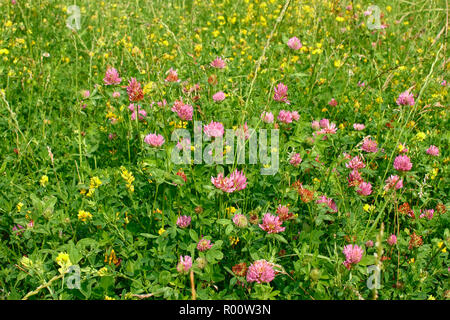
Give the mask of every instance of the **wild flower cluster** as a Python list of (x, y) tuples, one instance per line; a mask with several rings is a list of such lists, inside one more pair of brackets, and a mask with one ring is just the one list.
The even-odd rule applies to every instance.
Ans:
[[(143, 2), (78, 0), (80, 29), (69, 26), (74, 17), (63, 0), (5, 1), (0, 2), (0, 80), (0, 299), (194, 299), (449, 299), (450, 247), (449, 186), (449, 68), (445, 2), (422, 0), (379, 2), (380, 17), (368, 1), (285, 0), (157, 1)], [(260, 174), (271, 165), (263, 161), (254, 162), (248, 149), (255, 140), (258, 146), (258, 158), (276, 159), (278, 166), (269, 174)], [(237, 146), (226, 141), (221, 148), (210, 148), (225, 138), (229, 129), (247, 152), (238, 157)], [(69, 288), (65, 285), (70, 267), (79, 267), (80, 288)], [(230, 155), (231, 163), (204, 162), (204, 158)], [(181, 164), (172, 160), (173, 152), (193, 155)], [(368, 281), (374, 266), (379, 270), (378, 287)]]

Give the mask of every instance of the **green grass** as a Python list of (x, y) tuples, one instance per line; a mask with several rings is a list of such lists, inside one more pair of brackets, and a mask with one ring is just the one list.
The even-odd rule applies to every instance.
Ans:
[[(50, 284), (31, 295), (29, 299), (131, 299), (140, 294), (153, 293), (152, 299), (192, 299), (190, 276), (177, 272), (180, 255), (193, 257), (197, 299), (373, 299), (449, 299), (449, 248), (449, 93), (449, 78), (448, 0), (377, 1), (386, 29), (368, 30), (366, 12), (370, 1), (116, 1), (73, 1), (81, 10), (81, 29), (75, 32), (66, 27), (68, 2), (57, 0), (16, 1), (1, 0), (0, 52), (0, 299), (20, 299), (57, 276)], [(214, 119), (229, 129), (247, 123), (251, 129), (280, 129), (280, 169), (273, 177), (260, 175), (261, 163), (240, 165), (172, 164), (169, 154), (176, 143), (169, 138), (181, 121), (171, 109), (179, 97), (194, 107), (193, 120), (207, 124)], [(266, 212), (275, 213), (279, 205), (288, 205), (293, 218), (283, 223), (287, 230), (269, 235), (255, 224), (239, 229), (230, 220), (236, 212), (261, 221)], [(278, 265), (280, 272), (271, 283), (255, 284), (234, 273), (233, 266), (245, 262), (248, 266), (261, 258)], [(363, 155), (366, 168), (359, 170), (364, 180), (372, 184), (372, 194), (361, 197), (347, 182), (349, 171), (344, 153), (354, 156)], [(227, 175), (236, 168), (246, 173), (247, 188), (227, 195), (210, 182), (220, 171)], [(145, 96), (139, 103), (148, 114), (144, 121), (131, 120), (126, 86), (133, 76), (143, 85)], [(67, 252), (71, 263), (81, 267), (81, 289), (68, 289), (65, 280), (58, 278), (68, 265), (54, 259)], [(327, 118), (339, 128), (325, 140), (313, 139), (312, 121)], [(343, 247), (355, 243), (364, 249), (363, 259), (349, 270), (344, 267)], [(398, 144), (404, 144), (413, 165), (412, 170), (401, 174), (392, 165), (399, 152)], [(381, 288), (375, 291), (367, 289), (368, 265), (381, 265)], [(280, 81), (288, 86), (289, 105), (273, 100), (274, 88)], [(108, 87), (102, 81), (109, 66), (118, 69), (122, 84)], [(300, 119), (286, 126), (275, 119), (280, 110), (298, 111)], [(396, 192), (384, 190), (385, 180), (396, 173), (403, 178), (404, 187)], [(143, 142), (148, 133), (162, 134), (167, 142), (158, 150)], [(398, 95), (409, 89), (414, 94), (415, 106), (397, 106)], [(368, 135), (378, 143), (378, 153), (360, 151), (361, 141)], [(209, 251), (199, 252), (195, 247), (202, 234), (216, 244)], [(337, 214), (315, 201), (323, 195), (336, 201)], [(314, 193), (314, 201), (303, 201), (295, 182)], [(168, 69), (177, 69), (181, 83), (165, 83)], [(180, 214), (193, 217), (187, 230), (175, 225)], [(260, 113), (267, 110), (275, 115), (274, 125), (261, 122)], [(209, 65), (217, 56), (226, 59), (227, 68), (219, 70)], [(285, 43), (296, 35), (304, 46), (296, 52)], [(303, 161), (297, 168), (288, 163), (292, 152), (299, 153)], [(414, 210), (414, 219), (398, 210), (405, 202)], [(228, 95), (222, 103), (213, 102), (212, 95), (221, 90)], [(410, 245), (411, 234), (421, 235), (423, 243), (415, 248)], [(132, 192), (123, 175), (124, 168), (134, 176)], [(82, 222), (78, 217), (79, 209), (91, 213), (93, 218)], [(426, 209), (435, 209), (432, 220), (418, 217)], [(437, 158), (425, 152), (432, 144), (440, 148)], [(383, 227), (380, 245), (365, 247), (368, 240), (375, 242)], [(201, 90), (192, 94), (182, 91), (198, 83)], [(34, 224), (17, 234), (12, 227), (28, 225), (32, 219)], [(393, 247), (385, 241), (393, 233), (399, 239)], [(194, 260), (201, 256), (208, 262), (202, 270)], [(354, 131), (353, 123), (366, 124), (364, 131)], [(193, 121), (186, 121), (185, 128), (193, 134)], [(176, 174), (182, 170), (187, 177), (186, 183)], [(383, 262), (373, 254), (382, 249)], [(82, 90), (90, 90), (90, 98), (83, 98)], [(113, 249), (117, 263), (108, 261)], [(328, 104), (333, 97), (339, 104), (334, 107)], [(120, 91), (120, 98), (112, 98), (113, 91)], [(94, 176), (102, 182), (94, 187)], [(166, 99), (165, 108), (156, 104)]]

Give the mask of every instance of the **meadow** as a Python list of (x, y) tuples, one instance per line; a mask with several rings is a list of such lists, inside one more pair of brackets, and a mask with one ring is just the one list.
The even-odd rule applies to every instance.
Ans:
[[(450, 300), (449, 132), (449, 89), (450, 85), (449, 0), (345, 0), (129, 0), (31, 0), (0, 0), (0, 299), (61, 300), (97, 299), (298, 300)], [(183, 154), (183, 161), (175, 161), (173, 154)]]

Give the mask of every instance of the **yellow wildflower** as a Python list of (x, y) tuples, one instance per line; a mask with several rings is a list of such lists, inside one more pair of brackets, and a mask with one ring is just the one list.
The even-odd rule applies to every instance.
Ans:
[(228, 207), (227, 206), (226, 211), (229, 216), (233, 215), (237, 210), (235, 207), (231, 206), (232, 207)]
[(84, 222), (86, 222), (88, 220), (92, 219), (92, 214), (88, 212), (83, 210), (79, 210), (78, 213), (78, 219)]
[(61, 267), (59, 270), (62, 274), (63, 273), (72, 265), (69, 255), (65, 252), (60, 252), (56, 258), (55, 260), (57, 264)]
[(143, 89), (143, 93), (146, 95), (150, 93), (153, 89), (153, 85), (154, 83), (152, 82), (150, 82), (146, 84)]
[(94, 194), (95, 190), (96, 189), (90, 188), (89, 189), (87, 193), (86, 192), (86, 197), (90, 197)]
[(114, 263), (114, 264), (118, 264), (119, 261), (115, 253), (114, 249), (111, 249), (111, 253), (109, 255), (106, 253), (105, 252), (105, 257), (104, 262), (109, 264)]
[(416, 123), (414, 123), (416, 122), (412, 120), (405, 126), (408, 128), (414, 127)]
[(334, 65), (336, 68), (340, 68), (343, 64), (343, 62), (339, 59), (334, 61)]
[(403, 144), (399, 144), (398, 147), (398, 151), (401, 152), (405, 149), (405, 146)]
[(95, 176), (90, 179), (90, 188), (98, 188), (102, 183), (102, 181), (96, 176)]
[(194, 52), (195, 52), (197, 56), (199, 56), (202, 50), (202, 44), (196, 44), (194, 47)]
[(231, 236), (229, 237), (230, 243), (232, 246), (236, 245), (239, 241), (239, 237), (235, 237)]
[(126, 181), (126, 185), (127, 189), (131, 192), (134, 192), (134, 187), (132, 184), (135, 179), (132, 173), (128, 171), (125, 167), (121, 166), (120, 168), (121, 172), (121, 177)]
[(27, 257), (25, 256), (23, 256), (20, 261), (21, 263), (24, 267), (29, 268), (33, 266), (33, 261)]
[(416, 135), (416, 139), (420, 141), (422, 141), (426, 138), (426, 134), (423, 132), (418, 132)]
[(102, 277), (104, 276), (108, 273), (108, 269), (105, 267), (103, 267), (97, 271), (98, 276)]
[(434, 180), (436, 177), (439, 171), (439, 168), (436, 167), (432, 169), (430, 173), (430, 176), (431, 180)]
[(40, 180), (40, 185), (44, 187), (46, 187), (46, 184), (47, 186), (49, 180), (47, 175), (43, 175)]
[(438, 248), (442, 248), (441, 252), (446, 253), (447, 251), (447, 249), (444, 245), (444, 248), (441, 247), (445, 244), (443, 243), (445, 242), (441, 241), (437, 243)]

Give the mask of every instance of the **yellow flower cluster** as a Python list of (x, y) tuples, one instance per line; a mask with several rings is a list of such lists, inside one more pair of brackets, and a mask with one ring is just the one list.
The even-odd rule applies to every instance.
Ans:
[(125, 224), (128, 224), (131, 218), (132, 217), (128, 215), (128, 212), (125, 212), (125, 216), (124, 220)]
[(121, 166), (120, 168), (121, 172), (121, 177), (125, 180), (127, 189), (131, 192), (134, 192), (134, 188), (133, 184), (132, 184), (135, 179), (132, 173), (128, 171), (125, 167)]
[(88, 212), (83, 210), (79, 210), (78, 213), (78, 219), (84, 222), (86, 222), (88, 220), (92, 219), (92, 214)]
[(336, 68), (340, 68), (344, 63), (342, 60), (338, 59), (334, 61), (334, 65)]
[(146, 95), (150, 93), (154, 89), (155, 85), (153, 82), (150, 82), (148, 83), (144, 86), (143, 91), (144, 95)]
[[(223, 154), (224, 155), (227, 153), (231, 152), (232, 148), (231, 146), (226, 146), (224, 151)], [(192, 150), (192, 147), (191, 148)]]
[(49, 180), (47, 175), (43, 175), (40, 180), (40, 185), (44, 187), (46, 187), (46, 184), (47, 186)]
[(203, 46), (202, 48), (202, 44), (196, 44), (194, 47), (194, 51), (196, 56), (199, 57), (201, 53)]
[(434, 180), (436, 177), (439, 171), (439, 168), (435, 167), (431, 170), (430, 175), (431, 180)]
[(423, 132), (418, 132), (416, 135), (416, 139), (419, 141), (423, 141), (426, 137), (426, 134)]
[(55, 260), (57, 264), (61, 267), (59, 270), (62, 274), (63, 273), (72, 265), (69, 255), (65, 252), (60, 252), (56, 258)]
[(405, 145), (401, 144), (399, 144), (397, 148), (398, 148), (398, 152), (401, 152), (406, 148)]
[(118, 119), (118, 116), (114, 113), (112, 111), (108, 111), (107, 115), (106, 113), (106, 118), (109, 119)]
[(94, 193), (96, 188), (97, 189), (102, 183), (102, 181), (97, 177), (95, 176), (90, 179), (90, 184), (88, 192), (86, 194), (87, 197), (91, 197)]
[(415, 124), (415, 121), (411, 120), (406, 126), (407, 128), (411, 128), (415, 126), (416, 122)]
[(230, 243), (231, 247), (232, 246), (236, 245), (239, 241), (239, 237), (235, 237), (231, 236), (229, 237)]
[(33, 265), (33, 261), (27, 257), (25, 256), (23, 256), (20, 261), (22, 265), (26, 268), (31, 268)]
[(237, 210), (235, 207), (231, 206), (232, 207), (227, 207), (226, 210), (228, 216), (230, 216), (234, 214)]
[(114, 249), (113, 248), (108, 256), (108, 253), (105, 253), (105, 257), (104, 262), (110, 264), (112, 263), (117, 264), (119, 261), (115, 253)]
[(106, 274), (107, 276), (108, 270), (106, 267), (103, 267), (97, 271), (97, 275), (101, 277), (105, 276)]

